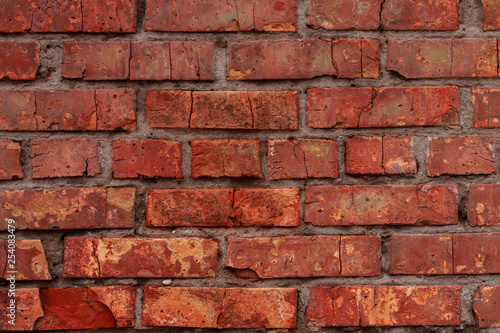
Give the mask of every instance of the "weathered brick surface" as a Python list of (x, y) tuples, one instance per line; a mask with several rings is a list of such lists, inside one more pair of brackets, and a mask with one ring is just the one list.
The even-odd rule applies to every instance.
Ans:
[(8, 289), (0, 289), (0, 329), (6, 331), (14, 329), (12, 323), (8, 323), (15, 315), (15, 329), (20, 330), (31, 331), (35, 329), (35, 324), (38, 319), (43, 317), (44, 315), (40, 298), (40, 293), (38, 288), (19, 288), (16, 290), (15, 305), (15, 310), (12, 311), (8, 306), (12, 307), (11, 299)]
[(496, 128), (500, 127), (500, 89), (494, 88), (472, 88), (472, 99), (474, 111), (474, 128)]
[(23, 179), (23, 174), (20, 161), (21, 148), (18, 142), (16, 142), (9, 140), (0, 140), (0, 180)]
[(423, 274), (427, 275), (444, 274), (453, 274), (453, 244), (452, 235), (445, 234), (439, 235), (416, 235), (392, 236), (390, 244), (390, 274)]
[(387, 69), (395, 71), (407, 79), (423, 78), (476, 77), (497, 77), (498, 55), (497, 40), (493, 39), (427, 39), (425, 40), (390, 40), (388, 43), (388, 62)]
[[(44, 249), (41, 241), (37, 239), (21, 239), (14, 242), (6, 240), (0, 240), (0, 270), (2, 273), (0, 279), (9, 279), (14, 276), (16, 281), (45, 280), (51, 280), (51, 278)], [(14, 257), (10, 256), (14, 253)]]
[(196, 287), (183, 287), (177, 288), (153, 286), (149, 286), (144, 288), (144, 298), (142, 318), (142, 325), (150, 326), (189, 327), (212, 328), (295, 328), (297, 294), (296, 289), (288, 288), (218, 288)]
[(451, 126), (460, 124), (460, 92), (457, 87), (410, 87), (406, 88), (315, 88), (307, 90), (307, 126), (315, 128), (359, 128), (382, 127), (427, 126)]
[(433, 287), (423, 286), (352, 286), (340, 287), (311, 287), (309, 302), (306, 315), (307, 325), (319, 327), (332, 326), (420, 326), (424, 325), (437, 326), (456, 326), (461, 324), (461, 286), (437, 286)]
[(46, 230), (55, 229), (88, 229), (111, 228), (129, 228), (134, 226), (134, 214), (135, 188), (96, 188), (37, 189), (11, 190), (0, 191), (0, 230), (7, 230), (8, 220), (14, 218), (16, 229)]
[(202, 42), (180, 41), (170, 41), (171, 73), (171, 80), (195, 80), (212, 81), (213, 79), (212, 71), (215, 48), (214, 42)]
[(470, 186), (467, 203), (467, 218), (471, 226), (481, 226), (500, 225), (500, 184), (473, 184)]
[(494, 136), (462, 136), (460, 137), (430, 137), (426, 163), (427, 165), (427, 176), (436, 177), (442, 175), (462, 175), (485, 174), (495, 173)]
[(480, 286), (478, 291), (475, 295), (474, 300), (473, 307), (476, 318), (477, 324), (479, 328), (496, 328), (500, 327), (500, 313), (499, 309), (500, 303), (500, 286)]
[(225, 31), (259, 31), (292, 32), (296, 31), (297, 17), (297, 0), (287, 0), (276, 2), (261, 0), (244, 1), (238, 0), (231, 2), (220, 0), (206, 2), (198, 1), (148, 0), (146, 6), (145, 30), (150, 31), (206, 32)]
[(261, 146), (260, 141), (254, 140), (222, 139), (224, 140), (197, 140), (191, 142), (192, 158), (192, 171), (191, 175), (194, 179), (205, 177), (211, 178), (228, 177), (239, 177), (262, 178), (260, 151)]
[(182, 146), (180, 142), (161, 140), (118, 140), (113, 142), (112, 146), (113, 162), (113, 178), (155, 178), (159, 177), (164, 178), (182, 178), (181, 164), (182, 154)]
[(238, 129), (279, 130), (298, 130), (298, 112), (297, 91), (249, 91), (233, 92), (219, 91), (215, 92), (203, 91), (159, 91), (148, 91), (146, 95), (146, 119), (152, 128), (158, 128)]
[(500, 5), (497, 1), (493, 0), (481, 0), (483, 7), (484, 30), (487, 31), (496, 30), (500, 30)]
[(94, 176), (102, 172), (98, 159), (98, 154), (99, 142), (91, 139), (77, 138), (70, 138), (68, 139), (36, 140), (31, 140), (31, 166), (32, 178), (76, 177), (81, 176)]
[(188, 189), (182, 190), (160, 189), (148, 190), (148, 195), (146, 214), (146, 225), (152, 227), (194, 226), (198, 227), (207, 226), (205, 227), (269, 226), (293, 227), (299, 225), (299, 189), (287, 188), (279, 189)]
[(64, 261), (64, 276), (71, 278), (163, 278), (169, 277), (176, 278), (202, 278), (215, 277), (215, 270), (218, 260), (218, 240), (191, 237), (189, 238), (73, 238), (65, 238)]
[(377, 276), (381, 274), (381, 238), (377, 236), (342, 236), (341, 239), (340, 255), (341, 261), (341, 276), (347, 277), (352, 276)]
[(136, 130), (136, 92), (132, 89), (96, 89), (95, 93), (97, 114), (97, 130)]
[(349, 30), (353, 29), (360, 30), (375, 30), (379, 28), (380, 19), (380, 15), (382, 0), (371, 0), (363, 2), (359, 1), (347, 0), (336, 1), (332, 0), (311, 0), (307, 18), (307, 23), (309, 27), (316, 29), (322, 28), (330, 30)]
[(375, 225), (419, 225), (423, 224), (438, 225), (456, 224), (458, 220), (458, 186), (432, 185), (361, 185), (359, 186), (307, 186), (305, 190), (305, 209), (304, 222), (319, 226)]
[(500, 240), (500, 234), (455, 234), (453, 238), (454, 270), (455, 274), (496, 274), (500, 273), (500, 254), (498, 250), (498, 243)]
[(39, 42), (35, 41), (0, 41), (0, 79), (6, 79), (18, 81), (35, 80), (37, 72), (41, 64), (40, 57), (41, 46)]
[[(365, 46), (373, 54), (374, 44), (364, 44), (362, 39), (341, 39), (337, 40), (321, 39), (307, 39), (303, 40), (254, 41), (235, 43), (228, 43), (228, 80), (259, 80), (282, 79), (307, 79), (327, 75), (342, 78), (378, 78), (378, 71), (369, 70), (365, 72), (363, 69), (372, 67), (374, 62), (378, 68), (379, 57), (362, 57)], [(377, 50), (375, 45), (375, 54)]]
[(99, 32), (132, 33), (136, 32), (137, 0), (109, 0), (105, 1), (95, 0), (82, 0), (82, 12), (83, 32)]
[(311, 139), (306, 139), (302, 140), (268, 140), (268, 150), (267, 161), (269, 168), (269, 179), (273, 180), (284, 179), (328, 178), (338, 178), (337, 157), (337, 145), (336, 141)]

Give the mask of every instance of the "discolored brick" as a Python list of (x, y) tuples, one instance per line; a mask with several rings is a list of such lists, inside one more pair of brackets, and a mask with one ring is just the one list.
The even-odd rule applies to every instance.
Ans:
[(474, 110), (474, 128), (496, 128), (500, 127), (500, 89), (496, 88), (472, 88), (472, 102)]
[(500, 309), (500, 286), (480, 286), (477, 292), (474, 297), (473, 308), (475, 314), (477, 326), (480, 328), (496, 328), (500, 327), (500, 315), (499, 317)]
[(181, 164), (182, 156), (182, 146), (180, 142), (161, 140), (118, 140), (113, 142), (112, 146), (113, 158), (113, 178), (154, 178), (158, 177), (165, 178), (182, 178)]
[(131, 228), (134, 224), (134, 212), (135, 188), (97, 188), (32, 189), (0, 191), (0, 230), (7, 230), (8, 219), (14, 219), (16, 230), (83, 229), (116, 228)]
[[(15, 319), (14, 323), (17, 330), (27, 330), (31, 331), (35, 329), (35, 323), (44, 316), (39, 290), (38, 288), (17, 288), (15, 294), (15, 307), (14, 311)], [(12, 312), (11, 298), (9, 295), (9, 289), (0, 289), (0, 330), (7, 331), (12, 330), (12, 321), (12, 316), (7, 316)]]
[(81, 138), (69, 138), (67, 139), (37, 140), (31, 140), (31, 166), (32, 178), (76, 177), (81, 176), (94, 176), (102, 172), (98, 159), (98, 152), (99, 142), (91, 139)]
[(310, 293), (310, 299), (306, 314), (306, 325), (319, 327), (332, 326), (384, 327), (401, 326), (459, 326), (461, 321), (461, 286), (437, 286), (433, 287), (423, 286), (338, 286), (334, 287), (312, 287)]
[(369, 0), (365, 1), (355, 0), (343, 0), (339, 1), (329, 0), (311, 0), (310, 6), (307, 16), (307, 22), (308, 26), (314, 29), (341, 30), (377, 30), (379, 27), (381, 7), (383, 0)]
[(33, 1), (19, 1), (13, 2), (9, 0), (0, 0), (0, 7), (2, 10), (0, 13), (0, 32), (22, 32), (29, 31), (31, 27), (33, 19), (33, 11), (31, 7)]
[(171, 42), (131, 42), (130, 76), (130, 80), (171, 80), (171, 75), (170, 44)]
[(153, 286), (147, 286), (144, 290), (143, 303), (142, 324), (148, 326), (219, 328), (294, 328), (296, 315), (296, 289), (288, 288), (218, 288), (196, 287), (180, 287), (176, 288)]
[(453, 235), (454, 274), (496, 274), (500, 273), (500, 253), (498, 248), (498, 244), (500, 240), (500, 234), (457, 234)]
[(213, 178), (226, 177), (239, 177), (262, 178), (260, 151), (261, 145), (259, 140), (245, 140), (223, 139), (221, 140), (196, 140), (191, 142), (192, 158), (192, 171), (191, 175), (194, 179), (205, 177)]
[(379, 78), (380, 74), (380, 55), (381, 45), (380, 40), (376, 39), (361, 39), (361, 77), (369, 79), (375, 79)]
[(80, 0), (37, 0), (31, 1), (25, 0), (20, 0), (19, 2), (28, 2), (30, 8), (27, 10), (32, 12), (31, 23), (30, 21), (29, 32), (78, 32), (82, 30), (82, 8)]
[[(6, 253), (6, 257), (2, 258), (2, 254), (0, 254), (0, 265), (2, 276), (0, 276), (0, 280), (15, 277), (15, 281), (47, 280), (51, 280), (51, 276), (49, 272), (47, 261), (44, 249), (41, 241), (37, 239), (19, 239), (15, 241), (14, 248), (10, 247), (13, 245), (7, 240), (0, 240), (0, 253)], [(11, 254), (14, 254), (14, 262), (12, 259)], [(9, 250), (15, 250), (12, 252)]]
[(417, 164), (414, 150), (413, 137), (409, 136), (383, 136), (383, 165), (385, 174), (417, 174)]
[(146, 98), (145, 115), (147, 123), (153, 128), (188, 128), (192, 110), (192, 91), (177, 90), (173, 91), (163, 90), (150, 90), (146, 92)]
[(346, 173), (358, 175), (363, 174), (381, 175), (384, 174), (383, 157), (383, 137), (353, 137), (346, 142)]
[(471, 226), (481, 226), (500, 225), (500, 184), (473, 184), (470, 186), (467, 203), (467, 217)]
[(10, 180), (21, 179), (23, 178), (23, 174), (20, 161), (21, 148), (19, 143), (9, 140), (0, 140), (0, 180)]
[(497, 77), (498, 67), (498, 41), (495, 39), (453, 39), (453, 48), (452, 77)]
[(65, 238), (64, 267), (64, 276), (72, 278), (159, 278), (163, 277), (188, 278), (203, 278), (214, 277), (218, 259), (218, 241), (205, 238), (190, 237), (190, 238), (73, 238)]
[(453, 246), (452, 235), (442, 234), (437, 235), (418, 235), (392, 236), (390, 244), (390, 274), (423, 274), (427, 275), (448, 274), (453, 274)]
[(35, 80), (37, 72), (41, 64), (40, 57), (41, 46), (39, 42), (35, 41), (0, 41), (0, 79), (7, 79), (15, 81), (20, 81)]
[(127, 33), (132, 33), (136, 32), (137, 0), (109, 0), (105, 1), (95, 0), (81, 0), (83, 23), (82, 32), (104, 32)]
[(304, 221), (317, 226), (377, 225), (439, 225), (458, 224), (458, 187), (442, 185), (360, 185), (358, 186), (307, 186), (305, 190), (305, 210)]
[(377, 276), (381, 274), (381, 238), (377, 236), (342, 236), (341, 239), (340, 249), (341, 269), (341, 276)]
[(481, 0), (483, 8), (484, 30), (487, 31), (491, 31), (500, 30), (500, 5), (497, 1), (493, 0)]
[(330, 178), (338, 178), (337, 163), (337, 141), (309, 139), (303, 140), (268, 140), (268, 151), (267, 160), (269, 168), (269, 179), (273, 180), (282, 179)]
[(490, 174), (495, 172), (494, 159), (494, 136), (459, 136), (457, 137), (429, 137), (429, 146), (426, 163), (428, 176), (435, 177), (442, 175), (461, 175), (484, 174)]
[(2, 90), (0, 93), (0, 130), (5, 131), (27, 131), (36, 130), (37, 124), (35, 118), (36, 109), (35, 98), (35, 91), (6, 90)]
[(134, 89), (96, 89), (95, 93), (97, 120), (97, 130), (116, 130), (120, 129), (125, 131), (134, 130), (136, 129), (136, 94)]
[(215, 44), (211, 42), (173, 41), (171, 41), (170, 46), (171, 80), (178, 80), (213, 81), (213, 76), (212, 71), (215, 48)]

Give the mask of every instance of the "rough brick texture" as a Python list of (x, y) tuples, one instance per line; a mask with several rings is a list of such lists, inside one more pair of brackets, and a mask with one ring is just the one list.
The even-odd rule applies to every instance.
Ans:
[(23, 173), (21, 168), (20, 159), (21, 149), (19, 143), (8, 140), (0, 140), (0, 180), (4, 180), (19, 179), (23, 178)]
[(0, 79), (6, 79), (18, 81), (35, 80), (37, 72), (40, 66), (40, 54), (41, 46), (39, 42), (33, 41), (0, 41)]
[(500, 184), (479, 184), (481, 185), (472, 184), (469, 190), (467, 205), (467, 217), (471, 226), (479, 226), (500, 225)]
[(493, 0), (481, 0), (483, 7), (484, 29), (485, 31), (494, 30), (500, 30), (500, 5), (497, 1)]
[[(8, 279), (14, 276), (16, 281), (47, 280), (52, 280), (49, 270), (45, 252), (41, 241), (37, 239), (25, 239), (23, 240), (17, 240), (14, 245), (14, 252), (10, 251), (8, 250), (12, 248), (8, 240), (0, 240), (0, 270), (2, 273), (0, 279)], [(8, 256), (13, 253), (16, 256), (14, 261), (8, 260), (13, 258)]]
[(473, 307), (478, 325), (479, 328), (496, 328), (500, 327), (500, 317), (499, 313), (500, 295), (500, 287), (496, 286), (481, 286), (476, 294), (474, 298), (474, 302)]
[(492, 88), (472, 88), (472, 99), (474, 111), (474, 127), (479, 128), (496, 128), (500, 127), (500, 89)]

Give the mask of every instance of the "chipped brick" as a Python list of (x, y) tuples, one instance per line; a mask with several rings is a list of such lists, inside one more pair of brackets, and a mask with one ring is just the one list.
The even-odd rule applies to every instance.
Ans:
[(21, 148), (19, 143), (9, 140), (0, 140), (0, 180), (8, 180), (21, 179), (23, 178), (23, 174), (20, 161)]

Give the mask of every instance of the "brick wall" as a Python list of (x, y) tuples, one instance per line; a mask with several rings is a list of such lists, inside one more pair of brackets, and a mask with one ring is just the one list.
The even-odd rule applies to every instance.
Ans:
[[(499, 45), (500, 3), (496, 0), (209, 0), (0, 0), (0, 330), (114, 329), (125, 332), (171, 327), (171, 332), (193, 331), (197, 328), (285, 332), (498, 332), (500, 325), (500, 187), (497, 133), (500, 123)], [(15, 271), (15, 298), (10, 295), (11, 271)]]

